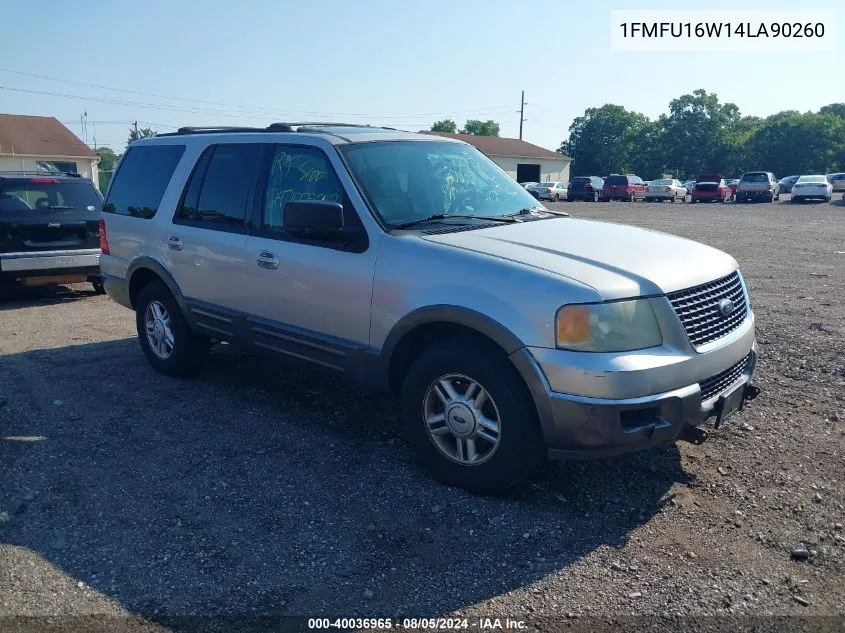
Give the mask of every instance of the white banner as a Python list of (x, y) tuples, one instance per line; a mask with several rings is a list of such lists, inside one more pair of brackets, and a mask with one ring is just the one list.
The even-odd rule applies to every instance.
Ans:
[(820, 10), (615, 10), (611, 12), (611, 51), (649, 51), (662, 52), (685, 51), (799, 52), (804, 51), (836, 51), (836, 11)]

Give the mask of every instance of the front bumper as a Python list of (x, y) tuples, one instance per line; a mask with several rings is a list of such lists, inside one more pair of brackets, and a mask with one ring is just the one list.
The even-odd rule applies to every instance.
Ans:
[(746, 322), (722, 340), (696, 352), (689, 345), (685, 351), (679, 340), (670, 340), (666, 346), (627, 355), (582, 354), (543, 348), (523, 348), (510, 356), (525, 379), (537, 409), (549, 457), (553, 459), (585, 459), (606, 457), (648, 448), (677, 438), (716, 414), (720, 396), (750, 382), (756, 366), (758, 349), (755, 337), (753, 312)]

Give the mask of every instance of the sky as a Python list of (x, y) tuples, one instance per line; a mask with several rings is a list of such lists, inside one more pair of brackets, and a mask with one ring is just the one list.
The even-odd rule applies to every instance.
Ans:
[[(131, 121), (162, 132), (186, 125), (234, 125), (263, 126), (276, 121), (336, 121), (384, 125), (412, 130), (426, 129), (437, 119), (452, 118), (461, 126), (469, 117), (500, 122), (502, 136), (518, 137), (520, 93), (525, 90), (524, 140), (555, 150), (568, 135), (569, 125), (588, 108), (612, 102), (654, 118), (667, 111), (670, 100), (700, 87), (738, 105), (743, 114), (765, 116), (784, 109), (807, 111), (845, 100), (845, 7), (840, 0), (763, 0), (710, 0), (706, 9), (837, 9), (837, 52), (796, 53), (610, 52), (610, 11), (614, 9), (678, 9), (678, 2), (567, 1), (439, 0), (293, 2), (289, 0), (196, 1), (148, 0), (72, 3), (56, 0), (29, 1), (3, 0), (4, 31), (0, 43), (0, 113), (55, 116), (87, 142), (123, 150)], [(87, 138), (79, 121), (84, 111), (88, 115)], [(817, 81), (794, 81), (803, 75)]]

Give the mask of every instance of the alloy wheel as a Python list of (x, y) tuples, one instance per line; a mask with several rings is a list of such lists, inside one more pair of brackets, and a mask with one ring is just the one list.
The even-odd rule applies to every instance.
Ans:
[(426, 391), (423, 401), (423, 421), (429, 438), (446, 458), (463, 465), (478, 465), (490, 459), (499, 446), (501, 434), (501, 420), (498, 409), (492, 397), (480, 383), (467, 376), (459, 374), (447, 374), (433, 381)]

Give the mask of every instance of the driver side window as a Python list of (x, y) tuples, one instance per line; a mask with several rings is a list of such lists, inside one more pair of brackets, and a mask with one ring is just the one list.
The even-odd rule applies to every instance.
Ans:
[(266, 189), (262, 228), (271, 231), (284, 231), (284, 206), (289, 202), (315, 200), (336, 202), (343, 205), (346, 223), (353, 222), (358, 219), (345, 197), (343, 187), (327, 156), (318, 148), (301, 146), (278, 146), (273, 156)]

